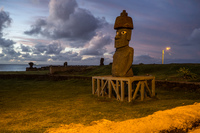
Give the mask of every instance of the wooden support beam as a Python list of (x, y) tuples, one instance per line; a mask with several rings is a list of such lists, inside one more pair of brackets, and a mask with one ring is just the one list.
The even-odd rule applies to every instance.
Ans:
[(108, 85), (109, 93), (109, 97), (110, 99), (112, 95), (112, 91), (111, 80), (108, 80)]
[(95, 94), (95, 80), (97, 79), (93, 78), (92, 79), (92, 94)]
[(152, 97), (156, 96), (155, 95), (155, 76), (152, 80)]
[(100, 79), (97, 79), (97, 94), (99, 98), (100, 95)]
[(117, 87), (119, 86), (115, 86), (117, 85), (113, 83), (115, 82), (111, 81), (111, 83), (116, 94), (117, 100), (120, 100), (120, 96), (118, 92), (117, 94)]
[(121, 82), (121, 101), (124, 101), (124, 83), (122, 79)]
[(131, 102), (132, 98), (132, 83), (129, 78), (128, 83), (128, 102)]
[(108, 82), (107, 80), (104, 84), (104, 81), (102, 79), (102, 82), (101, 93), (103, 97), (105, 92), (104, 91), (104, 90)]
[(136, 96), (140, 87), (141, 83), (139, 81), (138, 83), (133, 96), (133, 100), (137, 99), (136, 98)]
[(141, 101), (145, 100), (144, 99), (144, 81), (138, 81), (141, 82), (141, 90), (140, 88), (141, 96)]
[(104, 82), (102, 78), (101, 81), (101, 90), (100, 90), (103, 97), (104, 95), (104, 91), (103, 90), (104, 86)]
[(150, 95), (151, 98), (152, 96), (152, 94), (148, 86), (147, 81), (144, 82), (147, 89)]

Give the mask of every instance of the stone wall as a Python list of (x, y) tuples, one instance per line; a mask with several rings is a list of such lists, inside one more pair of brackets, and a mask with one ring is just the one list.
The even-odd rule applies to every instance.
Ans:
[(38, 68), (34, 67), (32, 68), (28, 67), (27, 66), (26, 71), (38, 71), (49, 70), (49, 66), (44, 67)]
[(50, 66), (50, 74), (53, 74), (57, 72), (61, 72), (68, 71), (68, 72), (73, 71), (83, 71), (87, 68), (89, 67), (87, 66)]

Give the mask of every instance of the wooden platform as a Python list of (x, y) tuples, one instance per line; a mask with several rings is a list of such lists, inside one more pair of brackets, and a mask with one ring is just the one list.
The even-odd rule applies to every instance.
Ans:
[[(130, 102), (133, 100), (135, 100), (138, 92), (139, 90), (142, 102), (147, 94), (151, 97), (154, 97), (155, 95), (155, 77), (153, 76), (142, 76), (124, 77), (113, 77), (110, 75), (106, 75), (108, 76), (93, 76), (92, 79), (92, 94), (96, 94), (99, 96), (105, 96), (106, 92), (106, 88), (108, 90), (107, 93), (109, 98), (111, 98), (112, 94), (113, 89), (114, 90), (117, 100), (124, 101), (125, 95), (125, 86), (129, 87), (128, 88), (128, 102)], [(151, 85), (148, 84), (147, 81), (151, 81)]]

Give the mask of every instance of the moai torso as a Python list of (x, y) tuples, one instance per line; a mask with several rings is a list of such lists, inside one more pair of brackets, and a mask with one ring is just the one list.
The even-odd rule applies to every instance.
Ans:
[(113, 56), (112, 72), (112, 76), (117, 77), (132, 77), (133, 75), (132, 66), (134, 50), (133, 48), (129, 47), (129, 42), (131, 39), (131, 34), (133, 27), (132, 18), (128, 17), (126, 11), (124, 10), (121, 14), (121, 16), (117, 17), (115, 23), (114, 29), (116, 29), (117, 30), (115, 38), (115, 46), (116, 50), (114, 55)]
[(134, 49), (128, 46), (126, 47), (122, 47), (124, 48), (117, 49), (113, 57), (112, 72), (112, 76), (119, 77), (129, 77), (133, 76), (132, 66), (133, 58)]

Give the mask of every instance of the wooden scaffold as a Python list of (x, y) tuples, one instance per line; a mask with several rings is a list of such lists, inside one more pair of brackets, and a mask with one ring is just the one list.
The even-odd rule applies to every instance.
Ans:
[[(116, 95), (117, 100), (124, 101), (125, 95), (125, 83), (128, 88), (128, 102), (130, 102), (133, 100), (135, 100), (138, 92), (139, 90), (140, 92), (142, 102), (147, 95), (147, 92), (151, 98), (155, 96), (155, 77), (153, 76), (142, 76), (124, 77), (113, 77), (109, 75), (110, 76), (93, 76), (92, 79), (92, 94), (96, 94), (99, 96), (105, 96), (106, 92), (107, 92), (109, 98), (111, 98), (113, 91)], [(151, 86), (149, 85), (147, 81), (149, 81), (151, 82)]]

